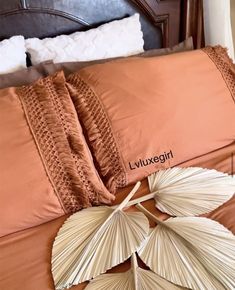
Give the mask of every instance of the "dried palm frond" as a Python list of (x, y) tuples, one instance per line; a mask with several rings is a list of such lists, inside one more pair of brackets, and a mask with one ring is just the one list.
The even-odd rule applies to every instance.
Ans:
[(203, 289), (217, 290), (224, 289), (235, 289), (235, 237), (232, 233), (219, 223), (209, 219), (200, 217), (183, 217), (171, 218), (164, 222), (159, 220), (139, 204), (137, 208), (158, 224), (151, 232), (149, 236), (143, 243), (138, 252), (139, 255), (143, 262), (153, 271), (164, 278), (178, 285), (192, 289), (202, 290)]
[(118, 206), (113, 208), (105, 206), (89, 208), (78, 212), (69, 217), (59, 231), (53, 245), (52, 254), (52, 272), (55, 283), (56, 289), (64, 289), (95, 277), (129, 258), (133, 252), (135, 252), (148, 234), (149, 228), (149, 224), (148, 220), (143, 213), (137, 212), (124, 212), (123, 209), (130, 199), (139, 188), (140, 184), (139, 182), (122, 203)]
[(156, 206), (159, 210), (172, 216), (194, 216), (207, 213), (215, 209), (230, 199), (235, 194), (235, 179), (229, 175), (215, 170), (210, 170), (197, 167), (183, 168), (176, 167), (171, 169), (161, 170), (153, 174), (148, 177), (149, 188), (151, 193), (135, 200), (129, 202), (129, 205), (131, 205), (145, 201), (154, 198), (156, 202)]
[(151, 290), (155, 289), (162, 290), (179, 290), (183, 288), (173, 284), (159, 276), (150, 270), (146, 270), (139, 267), (136, 258), (136, 254), (133, 254), (131, 258), (131, 269), (123, 273), (116, 273), (104, 274), (99, 276), (91, 281), (85, 289), (88, 290)]

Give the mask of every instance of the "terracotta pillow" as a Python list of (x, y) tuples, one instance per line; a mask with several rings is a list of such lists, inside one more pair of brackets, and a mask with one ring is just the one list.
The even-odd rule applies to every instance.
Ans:
[[(111, 59), (106, 59), (91, 61), (70, 62), (58, 63), (57, 64), (51, 63), (45, 66), (45, 70), (47, 71), (48, 75), (54, 74), (56, 71), (63, 70), (66, 76), (74, 72), (76, 72), (83, 68), (96, 64), (105, 63), (110, 61), (112, 60), (119, 59), (121, 58), (115, 58)], [(156, 49), (149, 50), (137, 55), (139, 57), (148, 57), (164, 55), (173, 53), (178, 52), (186, 51), (194, 49), (193, 45), (193, 41), (192, 37), (189, 37), (189, 38), (182, 42), (170, 48), (166, 48)], [(135, 57), (137, 56), (129, 56), (132, 57), (130, 58)]]
[(234, 66), (227, 56), (226, 50), (220, 47), (207, 47), (205, 49), (150, 58), (133, 58), (118, 60), (85, 68), (79, 72), (68, 77), (68, 86), (80, 120), (84, 128), (94, 155), (96, 159), (100, 173), (109, 189), (113, 192), (118, 188), (137, 181), (157, 170), (173, 166), (202, 155), (232, 143), (235, 139), (235, 73)]
[(92, 158), (86, 143), (72, 102), (66, 87), (64, 75), (60, 72), (54, 76), (42, 79), (32, 85), (19, 88), (12, 88), (0, 90), (0, 154), (0, 236), (4, 235), (37, 225), (65, 214), (76, 211), (84, 207), (110, 202), (113, 198), (101, 181), (94, 167)]

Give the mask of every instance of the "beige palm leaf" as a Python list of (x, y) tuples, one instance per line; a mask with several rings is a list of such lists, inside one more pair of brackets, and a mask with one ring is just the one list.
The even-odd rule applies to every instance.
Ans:
[(124, 212), (123, 209), (130, 199), (139, 188), (140, 183), (138, 183), (124, 201), (118, 207), (108, 207), (104, 206), (89, 208), (78, 212), (69, 217), (59, 231), (53, 245), (52, 254), (52, 272), (56, 289), (64, 289), (95, 277), (129, 258), (137, 249), (149, 233), (149, 224), (148, 220), (143, 213), (137, 212)]
[(179, 290), (183, 288), (173, 284), (159, 276), (150, 270), (145, 270), (139, 267), (138, 266), (136, 256), (134, 253), (131, 258), (131, 269), (123, 273), (105, 274), (99, 276), (90, 282), (85, 289), (88, 290), (150, 290), (154, 289), (163, 290)]
[(206, 218), (198, 217), (183, 217), (171, 218), (166, 221), (160, 221), (153, 215), (149, 212), (141, 205), (137, 205), (137, 208), (158, 224), (150, 233), (149, 237), (145, 240), (138, 251), (138, 253), (143, 262), (153, 271), (164, 278), (178, 285), (192, 289), (229, 290), (235, 289), (235, 236), (223, 226), (217, 222)]
[(151, 193), (136, 200), (130, 202), (129, 205), (142, 202), (149, 199), (154, 198), (156, 202), (156, 207), (161, 211), (167, 213), (172, 216), (194, 216), (207, 213), (215, 209), (230, 199), (235, 194), (235, 178), (227, 174), (214, 170), (210, 170), (197, 167), (183, 168), (176, 167), (171, 169), (161, 170), (153, 174), (148, 177), (149, 188)]

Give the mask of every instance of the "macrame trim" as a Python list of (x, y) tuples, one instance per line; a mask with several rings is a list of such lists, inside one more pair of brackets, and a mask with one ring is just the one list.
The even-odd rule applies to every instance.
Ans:
[(117, 188), (121, 188), (126, 186), (126, 175), (122, 164), (120, 155), (114, 138), (108, 117), (100, 101), (93, 90), (90, 87), (82, 78), (75, 73), (75, 74), (69, 76), (67, 80), (68, 88), (78, 114), (78, 116), (86, 131), (91, 146), (91, 150), (95, 157), (99, 167), (99, 170), (107, 188), (113, 193), (117, 192)]
[(71, 213), (94, 204), (98, 204), (102, 201), (107, 203), (114, 198), (103, 186), (102, 190), (95, 188), (89, 178), (93, 173), (93, 168), (89, 168), (86, 163), (85, 148), (78, 129), (76, 111), (73, 112), (73, 105), (66, 87), (64, 75), (61, 71), (54, 76), (42, 79), (33, 85), (22, 87), (17, 89), (17, 93), (22, 103), (31, 131), (33, 135), (49, 178), (66, 213)]
[(227, 49), (220, 46), (211, 47), (209, 46), (202, 49), (202, 51), (206, 53), (214, 63), (219, 70), (223, 77), (225, 81), (230, 92), (234, 102), (235, 102), (235, 66), (233, 63), (232, 59), (229, 58), (227, 51)]

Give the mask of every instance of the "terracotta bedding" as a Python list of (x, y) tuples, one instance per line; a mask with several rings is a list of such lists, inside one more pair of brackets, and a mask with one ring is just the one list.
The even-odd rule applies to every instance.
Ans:
[[(33, 228), (16, 233), (0, 238), (0, 290), (54, 290), (52, 277), (50, 271), (51, 249), (54, 237), (66, 218), (66, 215), (55, 220)], [(180, 166), (198, 166), (217, 169), (226, 172), (231, 173), (232, 167), (235, 173), (235, 158), (232, 158), (232, 153), (235, 152), (235, 142), (225, 147), (195, 159), (185, 162)], [(206, 216), (218, 221), (235, 233), (235, 197), (221, 207)], [(115, 203), (119, 203), (129, 191), (130, 187), (119, 190)], [(162, 219), (166, 217), (155, 209), (153, 201), (149, 201), (144, 204), (152, 211), (156, 213)], [(141, 188), (135, 197), (148, 193), (146, 179), (142, 184)], [(128, 262), (114, 269), (116, 271), (128, 269)], [(85, 284), (72, 287), (71, 289), (84, 289)]]
[(93, 159), (83, 134), (81, 126), (66, 86), (63, 71), (56, 74), (42, 79), (30, 85), (17, 88), (9, 88), (0, 90), (0, 203), (1, 207), (0, 214), (0, 237), (9, 234), (35, 226), (88, 206), (109, 203), (114, 198), (105, 187), (94, 166)]
[(119, 188), (132, 184), (158, 170), (168, 168), (185, 161), (202, 155), (227, 145), (235, 140), (235, 109), (234, 105), (235, 97), (235, 77), (234, 65), (229, 59), (225, 49), (219, 47), (207, 47), (202, 49), (157, 57), (147, 58), (128, 58), (90, 66), (70, 75), (67, 79), (67, 86), (86, 136), (92, 153), (97, 164), (97, 169), (107, 188), (113, 193)]
[[(87, 66), (97, 63), (110, 61), (106, 59), (92, 62), (78, 62), (54, 64), (49, 62), (10, 74), (0, 76), (0, 88), (4, 87), (26, 85), (19, 88), (11, 87), (0, 90), (0, 203), (1, 207), (0, 214), (0, 237), (44, 223), (68, 213), (74, 212), (81, 208), (102, 203), (109, 203), (115, 197), (107, 191), (94, 166), (92, 157), (83, 133), (80, 122), (65, 84), (65, 77), (62, 72), (54, 73), (61, 70), (65, 71), (66, 75)], [(192, 37), (171, 49), (159, 49), (147, 51), (139, 56), (148, 57), (193, 49)]]

